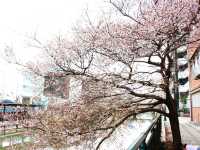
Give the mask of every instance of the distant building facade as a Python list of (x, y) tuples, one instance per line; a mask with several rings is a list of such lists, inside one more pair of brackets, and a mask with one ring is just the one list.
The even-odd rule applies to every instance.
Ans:
[(69, 95), (69, 78), (64, 76), (61, 74), (55, 74), (51, 73), (45, 76), (44, 89), (44, 95), (48, 97), (53, 97), (65, 99), (68, 99)]
[(179, 89), (179, 110), (183, 111), (185, 113), (189, 113), (190, 109), (189, 91), (189, 82), (188, 80), (189, 76), (189, 72), (187, 56), (187, 47), (185, 46), (183, 46), (177, 50), (177, 61), (178, 73)]
[(43, 92), (44, 96), (48, 98), (49, 103), (61, 103), (65, 101), (69, 98), (69, 78), (66, 77), (61, 74), (55, 73), (48, 73), (44, 78), (44, 87)]
[(74, 101), (78, 99), (81, 95), (82, 91), (82, 81), (79, 80), (69, 76), (64, 75), (66, 74), (60, 73), (48, 73), (44, 78), (44, 82), (43, 95), (48, 98), (50, 104), (51, 103), (62, 103), (68, 101)]
[(16, 100), (20, 103), (27, 104), (32, 104), (36, 102), (36, 101), (40, 101), (43, 96), (43, 89), (44, 79), (41, 77), (37, 76), (32, 73), (25, 71), (21, 71), (17, 74), (19, 74), (19, 83), (17, 85), (17, 96)]
[(0, 59), (0, 99), (9, 99), (17, 102), (18, 103), (31, 104), (35, 101), (39, 101), (43, 95), (42, 89), (43, 87), (43, 78), (35, 76), (33, 73), (29, 72), (26, 71), (28, 70), (24, 70), (24, 68), (18, 65), (13, 64), (9, 63), (4, 60)]

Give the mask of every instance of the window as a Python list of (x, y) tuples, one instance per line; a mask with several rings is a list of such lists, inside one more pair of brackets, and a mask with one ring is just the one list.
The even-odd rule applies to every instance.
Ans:
[(192, 107), (200, 107), (200, 90), (199, 92), (192, 94)]
[(199, 52), (200, 49), (197, 49), (198, 52), (197, 53), (195, 56), (195, 57), (192, 63), (192, 75), (193, 79), (200, 79), (200, 50)]
[(68, 98), (69, 94), (69, 81), (68, 77), (56, 76), (48, 76), (46, 77), (45, 78), (44, 91), (44, 95), (47, 96), (61, 98)]
[(30, 97), (23, 97), (22, 102), (22, 104), (26, 104), (29, 105), (30, 103)]

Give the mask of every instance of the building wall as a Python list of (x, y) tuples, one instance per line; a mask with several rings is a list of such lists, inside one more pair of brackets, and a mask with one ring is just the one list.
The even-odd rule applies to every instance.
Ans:
[(28, 98), (30, 99), (30, 103), (32, 103), (32, 98), (36, 96), (40, 96), (43, 94), (42, 91), (43, 85), (42, 87), (43, 81), (43, 80), (41, 77), (36, 79), (37, 78), (33, 77), (33, 73), (28, 73), (26, 69), (25, 71), (24, 68), (18, 65), (10, 63), (2, 59), (0, 59), (0, 99), (6, 99), (15, 100), (19, 103), (21, 103), (23, 102), (23, 98), (27, 99)]
[(82, 80), (76, 78), (70, 77), (69, 88), (69, 98), (68, 98), (70, 102), (73, 102), (78, 100), (82, 95)]
[(200, 123), (200, 107), (193, 107), (192, 110), (193, 117), (192, 121), (198, 123)]
[[(191, 119), (192, 121), (200, 123), (200, 78), (199, 80), (196, 76), (196, 74), (200, 73), (200, 64), (199, 60), (200, 54), (200, 42), (195, 42), (197, 43), (193, 43), (188, 46), (188, 50), (189, 68), (189, 75), (190, 89), (191, 107)], [(194, 66), (195, 64), (195, 68)], [(195, 75), (194, 73), (195, 71)]]
[(200, 80), (195, 80), (191, 79), (191, 85), (190, 85), (191, 87), (191, 91), (193, 91), (199, 88), (200, 88)]
[(0, 60), (0, 99), (15, 99), (17, 94), (17, 90), (18, 78), (19, 76), (18, 71), (17, 71), (15, 66), (11, 64), (10, 64), (5, 61), (1, 59)]
[(44, 81), (43, 77), (41, 77), (37, 76), (30, 72), (28, 72), (25, 70), (21, 70), (19, 73), (18, 83), (17, 92), (17, 98), (18, 102), (22, 103), (26, 103), (31, 104), (37, 99), (40, 99), (43, 95), (43, 87)]

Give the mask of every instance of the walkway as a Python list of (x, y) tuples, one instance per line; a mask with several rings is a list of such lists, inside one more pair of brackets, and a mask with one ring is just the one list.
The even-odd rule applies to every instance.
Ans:
[(180, 129), (182, 138), (182, 142), (188, 144), (196, 145), (200, 145), (200, 124), (199, 126), (194, 124), (195, 123), (190, 122), (190, 118), (184, 117), (179, 117)]

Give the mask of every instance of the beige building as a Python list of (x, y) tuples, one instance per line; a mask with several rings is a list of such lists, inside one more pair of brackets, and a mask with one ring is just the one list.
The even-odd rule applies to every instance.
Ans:
[(44, 81), (44, 87), (43, 92), (44, 96), (48, 98), (50, 104), (51, 103), (62, 103), (67, 101), (71, 101), (72, 102), (77, 100), (82, 94), (82, 81), (79, 80), (61, 73), (49, 73), (45, 76)]

